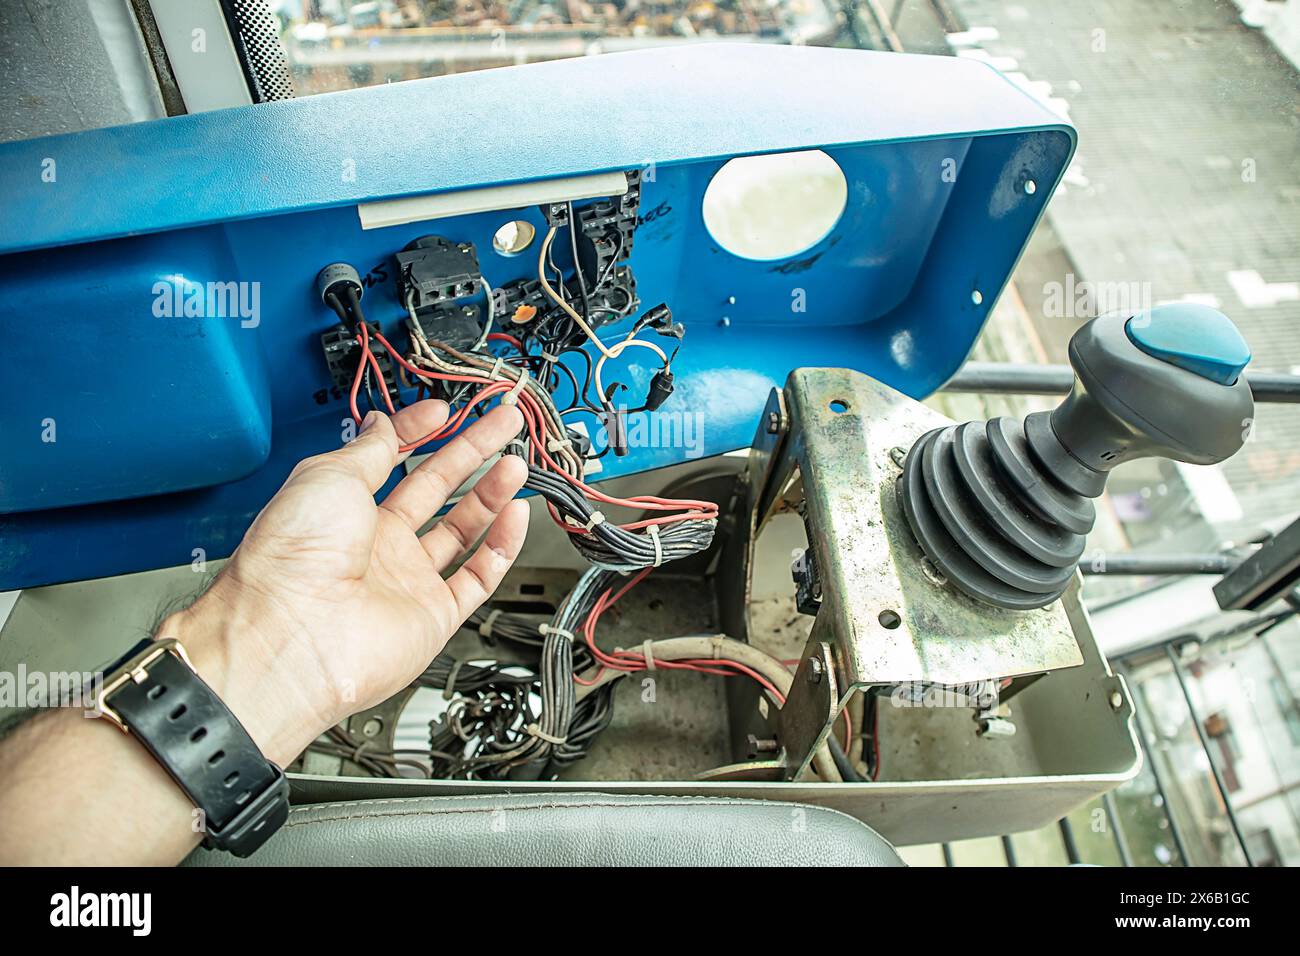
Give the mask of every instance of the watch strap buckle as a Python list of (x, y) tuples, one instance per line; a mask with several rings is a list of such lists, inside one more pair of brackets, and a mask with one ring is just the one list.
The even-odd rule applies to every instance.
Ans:
[(150, 667), (169, 652), (178, 658), (193, 671), (194, 667), (181, 643), (172, 637), (155, 640), (147, 640), (138, 645), (139, 650), (122, 662), (107, 676), (94, 701), (93, 711), (108, 720), (124, 733), (130, 733), (129, 727), (117, 712), (109, 706), (108, 699), (111, 695), (129, 682), (140, 684), (148, 677)]

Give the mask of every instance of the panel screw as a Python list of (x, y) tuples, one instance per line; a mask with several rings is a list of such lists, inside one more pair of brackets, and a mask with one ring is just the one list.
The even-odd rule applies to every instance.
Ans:
[(809, 660), (808, 683), (815, 685), (820, 684), (823, 676), (823, 664), (820, 658), (812, 658)]
[(971, 301), (977, 306), (981, 304), (983, 300), (982, 293), (978, 290), (974, 290), (971, 294)]
[(924, 576), (937, 586), (942, 587), (946, 586), (948, 582), (947, 578), (943, 575), (928, 557), (922, 557), (920, 564)]
[(1031, 179), (1027, 179), (1023, 185), (1024, 192), (1028, 195), (1033, 195), (1036, 191), (1036, 185), (1035, 181)]
[(1123, 698), (1121, 693), (1117, 690), (1111, 692), (1109, 698), (1109, 702), (1113, 710), (1119, 711), (1123, 704)]

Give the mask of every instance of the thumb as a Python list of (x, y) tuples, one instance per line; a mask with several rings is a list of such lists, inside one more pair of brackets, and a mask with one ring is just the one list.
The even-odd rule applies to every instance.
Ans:
[(398, 461), (399, 455), (399, 440), (394, 427), (389, 417), (380, 412), (371, 410), (363, 419), (357, 437), (339, 450), (329, 453), (328, 457), (357, 474), (374, 494), (381, 488)]

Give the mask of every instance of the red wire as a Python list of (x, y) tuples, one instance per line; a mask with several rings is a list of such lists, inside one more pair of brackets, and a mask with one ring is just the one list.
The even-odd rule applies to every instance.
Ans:
[[(680, 521), (717, 518), (717, 503), (691, 499), (666, 499), (655, 496), (612, 497), (591, 487), (562, 469), (550, 456), (540, 436), (545, 432), (545, 415), (539, 403), (525, 388), (515, 393), (531, 438), (530, 463), (535, 453), (548, 466), (591, 500), (607, 504), (643, 510), (681, 512), (674, 515), (637, 521), (619, 526), (628, 531)], [(398, 353), (381, 333), (375, 331), (374, 338), (401, 367), (418, 378), (473, 383), (483, 386), (456, 416), (439, 429), (414, 442), (401, 444), (400, 451), (406, 452), (453, 433), (463, 424), (471, 409), (494, 395), (514, 391), (514, 383), (492, 382), (485, 384), (483, 378), (443, 373), (417, 368)], [(359, 322), (358, 327), (362, 356), (351, 392), (351, 411), (359, 424), (361, 418), (355, 401), (366, 362), (376, 370), (378, 366), (369, 345), (370, 335), (364, 324)], [(572, 533), (588, 533), (588, 529), (575, 526), (564, 520), (553, 506), (548, 506), (553, 519), (559, 526)]]
[(499, 332), (493, 332), (487, 336), (488, 341), (501, 341), (506, 342), (513, 346), (521, 355), (526, 355), (527, 353), (525, 348), (520, 340), (508, 334)]
[[(652, 568), (646, 568), (630, 579), (618, 592), (606, 591), (595, 603), (584, 624), (584, 635), (588, 647), (600, 666), (591, 680), (584, 680), (575, 676), (577, 682), (589, 687), (608, 668), (630, 673), (648, 669), (644, 656), (630, 651), (619, 652), (619, 656), (612, 655), (600, 649), (594, 642), (595, 625), (604, 612), (651, 572)], [(774, 696), (781, 705), (786, 699), (766, 677), (741, 662), (717, 659), (687, 659), (679, 661), (656, 661), (656, 667), (671, 670), (686, 670), (718, 676), (731, 677), (740, 674), (751, 677)]]

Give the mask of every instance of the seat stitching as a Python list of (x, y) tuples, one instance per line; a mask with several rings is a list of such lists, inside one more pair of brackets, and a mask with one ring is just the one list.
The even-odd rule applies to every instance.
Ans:
[[(835, 815), (867, 828), (879, 836), (874, 827), (844, 811), (815, 804), (725, 796), (713, 797), (687, 795), (653, 802), (603, 803), (547, 803), (535, 805), (471, 808), (465, 812), (485, 811), (490, 812), (529, 809), (557, 809), (595, 807), (621, 808), (670, 807), (685, 804), (696, 806), (742, 806), (768, 808), (776, 807), (801, 808)], [(308, 812), (314, 809), (335, 809), (400, 805), (407, 806), (415, 799), (430, 799), (447, 803), (477, 801), (507, 797), (526, 799), (536, 796), (543, 799), (574, 798), (584, 795), (580, 791), (538, 794), (512, 793), (503, 794), (425, 795), (400, 798), (341, 801), (299, 805), (293, 807), (293, 812)], [(445, 811), (437, 809), (422, 809), (406, 815), (435, 814)], [(319, 817), (320, 821), (353, 819), (363, 815), (349, 815), (342, 817)], [(292, 814), (285, 827), (295, 825)], [(369, 816), (383, 816), (388, 814), (376, 813)], [(318, 822), (313, 820), (300, 823)]]
[[(356, 819), (368, 819), (410, 816), (426, 816), (431, 817), (454, 814), (489, 814), (504, 812), (603, 809), (642, 809), (647, 807), (668, 808), (680, 806), (679, 802), (643, 802), (634, 804), (620, 803), (593, 802), (581, 804), (546, 804), (510, 807), (458, 807), (394, 810), (365, 814), (346, 814), (342, 816), (318, 816), (312, 819), (291, 819), (284, 824), (284, 829), (323, 823), (336, 823)], [(802, 806), (749, 800), (723, 798), (723, 800), (695, 799), (687, 801), (694, 806), (734, 806), (742, 804), (774, 809), (783, 806)], [(826, 811), (862, 826), (867, 826), (855, 818), (834, 809), (811, 806), (807, 809)], [(366, 801), (355, 801), (347, 804), (325, 805), (332, 809), (363, 805)], [(397, 800), (375, 801), (390, 804), (406, 802)]]

